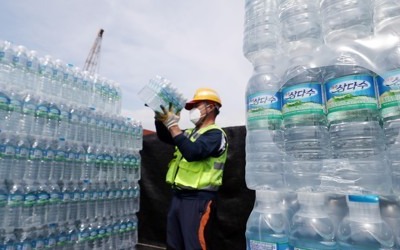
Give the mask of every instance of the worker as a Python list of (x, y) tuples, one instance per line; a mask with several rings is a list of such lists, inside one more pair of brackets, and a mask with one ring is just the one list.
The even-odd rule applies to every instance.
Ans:
[(185, 109), (190, 111), (190, 120), (194, 124), (194, 128), (182, 131), (179, 126), (180, 114), (172, 111), (171, 104), (168, 108), (161, 106), (163, 112), (156, 112), (155, 119), (155, 125), (159, 139), (175, 146), (175, 152), (173, 158), (169, 164), (165, 181), (172, 186), (173, 195), (167, 217), (167, 249), (182, 250), (201, 250), (210, 249), (210, 226), (215, 214), (215, 204), (218, 190), (222, 183), (224, 166), (227, 156), (227, 137), (223, 130), (214, 123), (222, 105), (220, 98), (217, 92), (209, 88), (200, 88), (195, 93), (193, 99), (185, 103)]

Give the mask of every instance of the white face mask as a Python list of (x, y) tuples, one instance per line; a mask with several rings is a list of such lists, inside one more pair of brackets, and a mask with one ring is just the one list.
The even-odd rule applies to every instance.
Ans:
[(190, 110), (189, 117), (191, 122), (192, 122), (195, 126), (197, 123), (201, 118), (201, 112), (198, 108), (194, 108)]

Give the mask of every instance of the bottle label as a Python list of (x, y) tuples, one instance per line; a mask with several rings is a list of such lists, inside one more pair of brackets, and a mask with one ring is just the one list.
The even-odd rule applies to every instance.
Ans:
[(0, 95), (0, 110), (3, 110), (8, 111), (10, 102), (10, 99), (4, 95)]
[(64, 197), (64, 195), (63, 195), (59, 192), (55, 192), (57, 191), (50, 193), (49, 202), (52, 204), (60, 202)]
[(61, 162), (65, 162), (66, 156), (66, 152), (61, 150), (57, 150), (55, 156), (55, 161)]
[(20, 147), (16, 149), (16, 158), (19, 159), (28, 158), (29, 156), (29, 149), (26, 147)]
[(26, 194), (24, 202), (24, 206), (29, 207), (30, 207), (36, 204), (37, 199), (37, 195), (33, 193), (30, 193)]
[(282, 89), (283, 100), (282, 113), (284, 117), (295, 116), (300, 116), (306, 114), (317, 114), (319, 115), (324, 114), (324, 102), (322, 92), (322, 88), (321, 84), (312, 82), (313, 83), (308, 83), (300, 84), (293, 86), (287, 87)]
[(274, 243), (258, 241), (254, 240), (250, 240), (250, 249), (248, 250), (288, 250), (290, 249), (288, 243)]
[(49, 149), (45, 150), (43, 152), (43, 160), (48, 161), (53, 161), (55, 153), (53, 150)]
[(3, 155), (7, 157), (11, 157), (15, 156), (16, 150), (16, 148), (15, 147), (11, 145), (7, 145), (6, 147), (5, 145), (5, 153), (4, 151), (5, 155)]
[(35, 112), (35, 105), (32, 103), (24, 103), (23, 106), (22, 110), (24, 114), (33, 116)]
[(0, 207), (2, 207), (6, 205), (7, 203), (8, 196), (5, 194), (0, 194)]
[(69, 118), (69, 112), (66, 110), (61, 110), (60, 113), (60, 120), (67, 122), (68, 122)]
[(42, 150), (38, 148), (33, 148), (35, 149), (31, 149), (29, 157), (32, 160), (41, 160), (43, 156), (43, 152)]
[(266, 92), (258, 92), (247, 97), (247, 125), (248, 129), (252, 129), (258, 128), (257, 124), (264, 123), (268, 128), (269, 121), (277, 120), (278, 121), (282, 120), (281, 105), (282, 105), (281, 100), (281, 93), (279, 92), (274, 93)]
[(327, 105), (328, 116), (335, 112), (340, 111), (349, 111), (361, 109), (368, 109), (375, 110), (378, 108), (374, 85), (374, 80), (372, 76), (364, 74), (365, 75), (354, 75), (346, 76), (334, 79), (326, 83), (326, 93)]
[(50, 195), (48, 193), (44, 192), (40, 192), (39, 194), (38, 192), (38, 199), (37, 201), (38, 205), (44, 205), (48, 203), (50, 198)]
[(398, 69), (396, 70), (390, 71), (382, 75), (377, 77), (377, 81), (379, 96), (379, 100), (382, 118), (384, 119), (389, 117), (398, 116), (400, 115), (400, 70)]
[(21, 110), (22, 106), (22, 102), (19, 100), (15, 99), (11, 99), (10, 102), (10, 110), (16, 112), (14, 111), (21, 112), (22, 108)]
[(36, 110), (35, 115), (38, 117), (44, 118), (45, 117), (48, 115), (48, 108), (44, 105), (39, 105)]
[(54, 107), (50, 107), (52, 108), (49, 108), (49, 114), (48, 112), (49, 118), (50, 119), (58, 121), (60, 120), (60, 110)]

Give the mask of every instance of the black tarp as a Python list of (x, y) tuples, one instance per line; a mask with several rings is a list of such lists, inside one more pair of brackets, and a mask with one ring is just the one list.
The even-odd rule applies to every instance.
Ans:
[[(220, 250), (224, 249), (235, 250), (242, 250), (246, 249), (245, 242), (245, 231), (247, 219), (253, 207), (255, 195), (254, 191), (247, 189), (245, 182), (245, 142), (246, 130), (244, 126), (231, 127), (223, 128), (228, 137), (229, 147), (228, 156), (225, 168), (223, 180), (223, 185), (219, 191), (219, 197), (217, 203), (217, 218), (213, 227), (214, 237), (212, 244), (212, 249)], [(165, 247), (166, 235), (166, 216), (171, 196), (171, 192), (170, 187), (164, 182), (168, 163), (172, 157), (173, 151), (173, 147), (160, 141), (155, 134), (143, 136), (143, 148), (141, 152), (142, 162), (141, 166), (140, 195), (140, 210), (138, 214), (138, 234), (140, 243)]]

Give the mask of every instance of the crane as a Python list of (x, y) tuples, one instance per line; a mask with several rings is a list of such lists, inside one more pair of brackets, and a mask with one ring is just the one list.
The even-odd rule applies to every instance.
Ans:
[(98, 33), (94, 43), (92, 46), (87, 58), (86, 59), (83, 69), (85, 71), (87, 71), (92, 74), (98, 73), (100, 60), (100, 56), (101, 44), (104, 31), (103, 29), (100, 29)]

